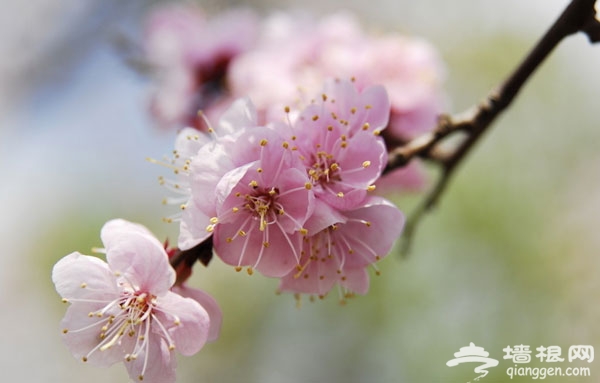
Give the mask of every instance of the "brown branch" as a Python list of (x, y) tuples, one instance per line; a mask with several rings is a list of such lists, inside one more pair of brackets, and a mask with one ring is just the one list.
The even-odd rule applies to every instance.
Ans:
[(434, 207), (440, 199), (457, 167), (495, 120), (512, 102), (522, 87), (557, 45), (566, 37), (579, 32), (584, 32), (592, 43), (600, 41), (600, 24), (594, 8), (596, 0), (572, 0), (560, 16), (524, 59), (502, 84), (491, 92), (480, 104), (456, 117), (444, 116), (440, 118), (437, 128), (432, 132), (417, 138), (391, 151), (387, 171), (406, 165), (413, 157), (432, 158), (430, 154), (444, 138), (458, 131), (467, 132), (467, 137), (448, 157), (436, 161), (441, 165), (442, 173), (433, 188), (409, 218), (405, 230), (402, 251), (405, 255), (409, 251), (416, 227), (425, 213)]
[(178, 269), (178, 267), (184, 265), (190, 267), (197, 261), (201, 262), (205, 266), (207, 267), (213, 256), (213, 241), (211, 236), (191, 249), (185, 250), (176, 249), (174, 254), (170, 258), (170, 263), (173, 268)]

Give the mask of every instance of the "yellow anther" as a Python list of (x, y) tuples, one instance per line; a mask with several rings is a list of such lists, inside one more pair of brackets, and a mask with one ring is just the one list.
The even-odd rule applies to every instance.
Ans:
[(312, 189), (312, 184), (310, 182), (306, 182), (304, 186), (305, 186), (305, 189), (310, 190)]
[(236, 272), (240, 272), (242, 269), (242, 267), (240, 266), (236, 266), (235, 269)]
[(268, 141), (266, 139), (262, 139), (260, 142), (260, 146), (264, 146), (263, 147), (267, 145)]
[(336, 194), (338, 198), (339, 196), (340, 198), (344, 197), (344, 193), (343, 192), (339, 192)]
[(247, 270), (247, 274), (249, 275), (253, 275), (253, 269), (250, 267), (248, 267)]
[(367, 191), (371, 191), (370, 192), (375, 190), (376, 189), (376, 185), (371, 185), (367, 187)]
[(363, 167), (366, 168), (370, 166), (371, 164), (371, 162), (369, 161), (364, 161), (362, 164)]
[(358, 108), (354, 107), (352, 108), (351, 109), (351, 113), (354, 114), (356, 113), (357, 109)]
[(289, 143), (286, 141), (285, 140), (282, 144), (283, 148), (288, 149), (289, 147)]

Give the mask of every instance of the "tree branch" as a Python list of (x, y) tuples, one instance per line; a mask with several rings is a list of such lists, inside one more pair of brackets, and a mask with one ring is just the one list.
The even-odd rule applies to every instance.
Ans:
[[(476, 106), (456, 117), (442, 116), (439, 120), (438, 125), (434, 131), (419, 137), (393, 150), (390, 154), (386, 172), (405, 165), (414, 157), (419, 157), (432, 159), (441, 165), (442, 173), (433, 188), (409, 218), (405, 230), (402, 251), (406, 255), (410, 249), (416, 228), (422, 217), (438, 203), (457, 167), (495, 120), (512, 102), (522, 87), (557, 45), (566, 37), (579, 32), (584, 32), (592, 43), (600, 41), (600, 22), (595, 13), (595, 0), (572, 0), (560, 16), (506, 80)], [(467, 132), (467, 138), (459, 144), (457, 148), (447, 156), (441, 159), (430, 156), (442, 139), (458, 131)]]

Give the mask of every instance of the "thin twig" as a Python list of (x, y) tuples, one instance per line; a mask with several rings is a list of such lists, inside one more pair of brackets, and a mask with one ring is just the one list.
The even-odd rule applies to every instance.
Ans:
[(437, 161), (442, 167), (441, 175), (434, 186), (421, 203), (410, 216), (405, 229), (402, 253), (407, 254), (410, 249), (416, 228), (426, 212), (432, 209), (439, 201), (457, 167), (495, 120), (512, 102), (522, 87), (557, 45), (566, 37), (579, 32), (584, 32), (592, 43), (600, 41), (600, 24), (594, 8), (596, 0), (572, 0), (560, 16), (524, 59), (502, 84), (491, 92), (481, 103), (457, 117), (443, 116), (434, 131), (417, 138), (393, 150), (390, 154), (390, 159), (386, 172), (405, 165), (415, 156), (432, 159), (430, 155), (441, 141), (457, 131), (467, 132), (467, 137), (449, 156)]

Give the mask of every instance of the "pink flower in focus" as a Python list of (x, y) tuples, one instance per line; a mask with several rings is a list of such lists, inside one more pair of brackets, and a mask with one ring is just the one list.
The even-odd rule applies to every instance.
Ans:
[(322, 298), (338, 283), (346, 292), (364, 294), (368, 291), (369, 280), (366, 268), (387, 255), (396, 239), (403, 229), (404, 217), (395, 205), (380, 197), (370, 197), (357, 209), (337, 213), (338, 221), (325, 226), (332, 215), (328, 207), (322, 203), (318, 203), (313, 216), (305, 225), (309, 233), (304, 243), (299, 267), (282, 278), (279, 289), (283, 291), (316, 295)]
[(223, 111), (223, 104), (231, 99), (225, 91), (224, 85), (230, 60), (253, 46), (256, 36), (257, 22), (256, 15), (248, 9), (236, 9), (209, 18), (200, 9), (193, 6), (170, 5), (157, 8), (152, 12), (147, 21), (145, 39), (145, 48), (147, 60), (158, 70), (158, 87), (153, 95), (151, 110), (162, 126), (178, 126), (187, 125), (201, 128), (201, 122), (195, 114), (201, 109), (214, 118)]
[(217, 202), (217, 215), (211, 218), (213, 225), (207, 229), (213, 232), (214, 249), (216, 253), (225, 263), (236, 266), (238, 271), (244, 266), (248, 266), (250, 274), (254, 268), (266, 276), (279, 277), (287, 273), (299, 263), (302, 240), (305, 231), (302, 225), (312, 213), (314, 198), (311, 184), (302, 165), (292, 152), (290, 144), (279, 137), (277, 133), (264, 127), (251, 133), (255, 140), (240, 140), (244, 147), (235, 152), (251, 156), (253, 152), (258, 154), (258, 159), (236, 168), (225, 175), (219, 183), (216, 190)]
[(108, 366), (120, 361), (124, 362), (132, 380), (162, 383), (175, 381), (175, 361), (173, 350), (177, 349), (184, 355), (193, 355), (199, 351), (213, 332), (211, 322), (220, 323), (220, 312), (211, 308), (213, 319), (196, 299), (185, 298), (170, 290), (175, 280), (175, 272), (169, 264), (166, 253), (161, 243), (143, 226), (120, 220), (111, 220), (104, 225), (101, 235), (105, 247), (107, 263), (95, 257), (82, 255), (76, 252), (62, 258), (53, 268), (52, 278), (58, 293), (63, 297), (63, 301), (71, 303), (62, 322), (64, 342), (75, 357), (99, 366)]
[(293, 127), (298, 154), (303, 162), (314, 186), (316, 196), (334, 207), (341, 209), (354, 208), (364, 200), (368, 190), (374, 189), (373, 183), (379, 178), (387, 161), (387, 151), (384, 143), (379, 134), (387, 125), (390, 105), (385, 90), (381, 87), (369, 87), (359, 93), (351, 82), (337, 80), (328, 82), (319, 101), (309, 106), (301, 113)]

